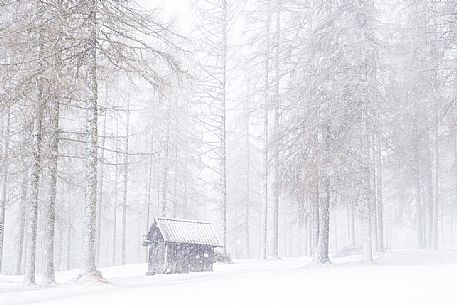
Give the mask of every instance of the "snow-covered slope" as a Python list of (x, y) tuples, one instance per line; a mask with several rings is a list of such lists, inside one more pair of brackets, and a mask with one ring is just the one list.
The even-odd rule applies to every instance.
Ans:
[(318, 305), (368, 305), (423, 305), (451, 305), (457, 304), (457, 291), (455, 284), (457, 272), (457, 250), (442, 250), (440, 251), (397, 251), (378, 258), (375, 265), (358, 264), (357, 257), (337, 258), (331, 266), (311, 266), (309, 258), (291, 258), (274, 261), (240, 260), (231, 265), (215, 265), (215, 272), (203, 273), (145, 276), (146, 266), (142, 264), (105, 268), (100, 269), (111, 284), (95, 284), (81, 283), (73, 281), (79, 270), (59, 272), (57, 278), (59, 285), (55, 287), (23, 290), (20, 277), (0, 276), (0, 305), (20, 304), (65, 305), (69, 304), (80, 305), (92, 304), (129, 305), (155, 304), (174, 305), (215, 304), (219, 305), (266, 304), (291, 305), (303, 304)]

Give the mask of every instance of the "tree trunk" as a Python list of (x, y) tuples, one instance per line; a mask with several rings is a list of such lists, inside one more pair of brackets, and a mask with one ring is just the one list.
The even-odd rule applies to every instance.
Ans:
[(170, 135), (171, 113), (170, 105), (168, 105), (167, 112), (167, 123), (166, 132), (165, 147), (163, 153), (164, 154), (163, 159), (163, 167), (162, 192), (161, 217), (167, 217), (168, 193), (168, 186), (169, 164), (169, 155)]
[(263, 237), (263, 259), (267, 259), (268, 245), (267, 240), (268, 242), (268, 190), (269, 186), (268, 182), (269, 170), (269, 148), (268, 150), (269, 142), (269, 78), (270, 42), (270, 31), (271, 15), (271, 11), (268, 1), (267, 6), (267, 12), (265, 28), (266, 28), (265, 49), (265, 68), (264, 75), (265, 73), (264, 96), (264, 176), (264, 204)]
[[(454, 202), (451, 209), (451, 215), (456, 215), (457, 215), (457, 126), (454, 126), (452, 134), (453, 140), (453, 146), (454, 176)], [(456, 220), (455, 216), (454, 216), (452, 220), (451, 228), (454, 232), (455, 219)], [(457, 120), (454, 120), (454, 122), (457, 122)], [(453, 241), (452, 239), (451, 242)]]
[(433, 214), (431, 226), (432, 228), (432, 237), (431, 235), (432, 240), (431, 247), (434, 249), (438, 249), (438, 217), (440, 201), (439, 184), (439, 165), (440, 167), (439, 160), (440, 156), (439, 155), (439, 129), (438, 120), (436, 120), (436, 125), (434, 129), (435, 136), (434, 143), (434, 184), (434, 191), (433, 210), (432, 214)]
[[(337, 213), (332, 214), (334, 215), (333, 228), (334, 228), (333, 232), (334, 234), (334, 252), (336, 256), (338, 253), (338, 224), (336, 220), (337, 218)], [(336, 203), (335, 204), (336, 206)]]
[(425, 248), (425, 237), (423, 208), (422, 205), (422, 196), (421, 192), (422, 190), (420, 174), (420, 169), (418, 155), (418, 149), (417, 144), (414, 149), (415, 159), (414, 179), (415, 185), (415, 194), (416, 208), (417, 230), (417, 245), (419, 249)]
[(307, 228), (308, 232), (307, 234), (308, 238), (307, 249), (307, 255), (314, 259), (314, 253), (313, 234), (313, 230), (314, 222), (312, 217), (311, 219), (308, 215), (308, 224)]
[(106, 126), (106, 120), (107, 114), (105, 110), (103, 121), (103, 128), (100, 157), (101, 162), (99, 162), (100, 170), (99, 193), (98, 203), (97, 210), (97, 223), (96, 228), (97, 226), (96, 249), (96, 263), (99, 264), (100, 258), (101, 237), (102, 219), (102, 211), (103, 197), (104, 175), (104, 165), (105, 159), (104, 161), (105, 148)]
[(72, 227), (72, 223), (71, 218), (72, 220), (71, 205), (71, 193), (68, 193), (67, 212), (67, 235), (66, 240), (67, 244), (66, 255), (67, 253), (66, 264), (67, 262), (66, 270), (70, 270), (71, 266), (71, 245)]
[(320, 202), (319, 207), (319, 234), (317, 244), (317, 252), (316, 263), (323, 264), (330, 263), (329, 254), (329, 247), (330, 213), (330, 185), (329, 178), (325, 176), (325, 198)]
[[(150, 218), (151, 202), (152, 184), (153, 174), (152, 176), (153, 170), (153, 164), (154, 142), (154, 133), (151, 127), (151, 140), (150, 153), (149, 160), (148, 175), (147, 186), (146, 219), (145, 223), (146, 223), (145, 233), (149, 232), (150, 226)], [(145, 261), (148, 262), (149, 252), (149, 247), (145, 247)]]
[[(33, 129), (32, 136), (32, 162), (30, 172), (30, 201), (28, 217), (27, 238), (25, 273), (23, 281), (24, 285), (34, 285), (36, 282), (35, 272), (36, 266), (36, 247), (37, 235), (38, 215), (39, 193), (41, 171), (42, 145), (42, 138), (43, 118), (45, 105), (43, 90), (43, 79), (39, 73), (35, 80), (36, 103), (34, 107)], [(38, 63), (36, 68), (40, 74), (43, 66), (43, 57), (44, 47), (42, 33), (39, 27), (37, 37), (37, 48), (36, 52)], [(40, 0), (35, 1), (36, 11), (36, 15), (42, 17), (43, 15), (43, 6)]]
[(28, 196), (28, 180), (29, 170), (27, 166), (24, 170), (23, 176), (21, 184), (21, 197), (20, 201), (19, 222), (18, 220), (19, 226), (18, 242), (17, 249), (17, 257), (16, 270), (15, 274), (17, 275), (22, 274), (22, 265), (23, 261), (22, 259), (24, 255), (24, 238), (26, 219), (27, 204)]
[(123, 169), (124, 170), (123, 177), (123, 193), (122, 216), (122, 233), (121, 256), (121, 264), (124, 265), (126, 264), (126, 241), (127, 235), (126, 237), (127, 215), (127, 206), (128, 184), (128, 173), (129, 167), (128, 169), (129, 157), (129, 132), (130, 114), (129, 99), (127, 102), (127, 109), (125, 131), (125, 149)]
[(98, 111), (97, 98), (97, 60), (96, 56), (97, 40), (97, 12), (98, 4), (97, 0), (92, 0), (88, 3), (90, 11), (88, 20), (89, 40), (89, 46), (88, 55), (86, 59), (87, 70), (87, 81), (88, 95), (86, 103), (86, 158), (85, 162), (86, 180), (85, 198), (84, 221), (84, 233), (83, 231), (84, 242), (82, 254), (83, 260), (83, 264), (81, 272), (83, 276), (96, 279), (101, 277), (101, 273), (96, 270), (95, 253), (96, 223), (97, 189), (97, 139), (98, 135), (97, 126)]
[(4, 140), (2, 161), (3, 165), (2, 172), (2, 192), (0, 206), (0, 273), (2, 270), (3, 258), (3, 254), (5, 223), (6, 206), (7, 196), (8, 179), (9, 165), (9, 158), (10, 124), (10, 108), (8, 105), (6, 108), (7, 116), (5, 129), (4, 136)]
[[(113, 229), (112, 252), (112, 265), (116, 265), (117, 242), (117, 218), (118, 196), (118, 190), (119, 170), (118, 165), (119, 161), (119, 157), (118, 153), (119, 149), (119, 119), (117, 116), (116, 121), (116, 145), (115, 160), (115, 172), (114, 191), (113, 214)], [(116, 101), (116, 107), (118, 104)]]
[(179, 134), (178, 127), (179, 122), (178, 111), (178, 98), (176, 95), (174, 98), (174, 116), (173, 120), (174, 122), (173, 126), (174, 132), (173, 130), (174, 154), (174, 170), (173, 193), (173, 210), (172, 208), (174, 218), (183, 216), (180, 212), (181, 208), (179, 207), (178, 200), (178, 179), (179, 145), (178, 132)]
[(319, 213), (320, 193), (319, 182), (316, 182), (316, 197), (312, 202), (312, 213), (313, 217), (312, 222), (312, 248), (313, 260), (316, 264), (318, 261), (318, 256), (319, 258), (318, 251), (318, 244), (320, 232), (320, 217)]
[(306, 215), (305, 214), (305, 207), (304, 200), (300, 198), (298, 198), (298, 238), (297, 243), (298, 255), (308, 254), (307, 253), (307, 236), (304, 232), (303, 227), (307, 227), (307, 223), (308, 219)]
[(273, 183), (273, 244), (273, 257), (278, 259), (279, 255), (279, 206), (279, 197), (280, 195), (278, 174), (279, 176), (279, 145), (278, 140), (279, 134), (279, 89), (280, 73), (279, 69), (280, 61), (280, 52), (281, 30), (281, 26), (280, 22), (281, 18), (281, 7), (280, 0), (276, 0), (276, 39), (275, 43), (276, 47), (275, 54), (275, 65), (274, 104), (274, 172), (273, 176), (275, 180)]
[(376, 155), (376, 171), (375, 169), (376, 175), (376, 212), (377, 222), (376, 220), (377, 228), (377, 251), (384, 252), (384, 213), (383, 200), (382, 163), (382, 150), (381, 137), (379, 133), (376, 136), (376, 149), (375, 153)]
[(426, 150), (426, 173), (425, 182), (427, 198), (427, 203), (424, 209), (424, 213), (426, 213), (427, 220), (424, 223), (426, 229), (425, 236), (425, 243), (428, 248), (432, 247), (434, 235), (433, 231), (434, 207), (433, 208), (435, 195), (433, 185), (433, 160), (430, 136), (427, 131), (425, 139), (426, 143)]
[(45, 268), (43, 276), (43, 285), (51, 285), (55, 283), (54, 249), (55, 233), (56, 210), (57, 179), (59, 144), (59, 124), (60, 102), (54, 97), (50, 111), (50, 119), (49, 126), (51, 127), (50, 134), (50, 148), (49, 173), (49, 191), (47, 203), (45, 207), (44, 216), (45, 223), (44, 226), (44, 241), (45, 245), (44, 250), (44, 266)]
[(246, 189), (245, 212), (245, 248), (246, 258), (250, 258), (250, 204), (251, 206), (250, 199), (250, 168), (251, 164), (250, 155), (250, 108), (249, 103), (247, 95), (244, 102), (245, 122), (245, 136), (246, 158)]
[(372, 206), (374, 201), (373, 199), (374, 197), (373, 191), (374, 187), (371, 182), (371, 176), (369, 168), (366, 168), (367, 173), (366, 178), (366, 187), (365, 191), (366, 193), (363, 199), (362, 215), (363, 231), (363, 239), (362, 250), (363, 260), (370, 263), (373, 262), (373, 234), (372, 230), (373, 228), (372, 224), (373, 210)]
[(222, 122), (221, 130), (222, 150), (221, 154), (222, 176), (222, 194), (223, 228), (223, 242), (224, 254), (227, 254), (228, 250), (227, 249), (227, 149), (226, 114), (226, 99), (227, 95), (226, 91), (227, 83), (227, 29), (228, 16), (227, 5), (227, 0), (223, 0), (223, 16), (222, 27), (223, 43), (222, 66), (222, 113), (221, 124)]
[(372, 236), (372, 205), (369, 201), (364, 203), (367, 205), (366, 209), (363, 213), (362, 218), (363, 216), (363, 225), (364, 223), (363, 230), (363, 260), (367, 262), (373, 262), (373, 256), (372, 249), (373, 245)]
[(354, 206), (350, 204), (347, 201), (346, 206), (346, 211), (347, 231), (347, 236), (349, 245), (354, 246), (355, 244), (355, 223)]
[(38, 103), (34, 119), (33, 136), (32, 148), (33, 152), (33, 157), (30, 176), (30, 201), (28, 217), (27, 238), (28, 238), (27, 243), (25, 272), (24, 279), (24, 285), (34, 285), (36, 282), (35, 275), (37, 230), (38, 218), (39, 190), (39, 186), (41, 171), (41, 156), (42, 134), (42, 125), (44, 106), (42, 89), (41, 84), (41, 80), (37, 80), (36, 85), (38, 94), (37, 103)]

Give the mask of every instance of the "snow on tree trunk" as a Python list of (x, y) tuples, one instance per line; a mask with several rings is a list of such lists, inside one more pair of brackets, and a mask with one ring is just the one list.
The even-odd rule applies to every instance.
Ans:
[(380, 252), (384, 252), (384, 223), (383, 200), (382, 161), (382, 153), (381, 134), (380, 136), (381, 130), (378, 130), (375, 141), (376, 141), (375, 145), (376, 149), (375, 154), (376, 162), (375, 166), (376, 178), (376, 212), (377, 222), (376, 220), (377, 228), (377, 250)]
[[(457, 130), (456, 128), (457, 126), (453, 126), (452, 134), (453, 152), (453, 159), (454, 167), (453, 165), (454, 175), (453, 179), (454, 185), (454, 195), (453, 202), (451, 210), (451, 215), (453, 215), (452, 219), (451, 230), (451, 243), (453, 243), (453, 238), (454, 228), (457, 212)], [(453, 122), (457, 122), (456, 118)]]
[(169, 165), (169, 148), (170, 144), (171, 112), (171, 107), (168, 103), (167, 108), (167, 117), (166, 128), (165, 143), (165, 147), (163, 151), (163, 158), (162, 189), (161, 212), (161, 217), (167, 217), (168, 193), (168, 187)]
[(251, 192), (250, 187), (250, 168), (251, 164), (250, 155), (250, 113), (251, 109), (250, 108), (248, 96), (246, 96), (244, 102), (244, 108), (245, 130), (245, 137), (246, 159), (246, 190), (245, 213), (245, 222), (244, 226), (245, 232), (245, 246), (246, 258), (250, 258), (250, 208), (251, 204), (250, 193)]
[(100, 170), (99, 193), (98, 203), (97, 210), (97, 222), (96, 229), (97, 227), (96, 246), (96, 263), (99, 264), (100, 258), (101, 237), (102, 221), (101, 223), (102, 217), (102, 209), (103, 197), (104, 175), (104, 157), (105, 153), (106, 123), (107, 114), (105, 110), (103, 121), (103, 128), (100, 157), (101, 162), (99, 162)]
[(174, 166), (173, 172), (174, 178), (173, 185), (173, 189), (172, 214), (175, 219), (178, 214), (178, 208), (179, 210), (178, 203), (178, 161), (179, 161), (178, 157), (179, 151), (178, 128), (178, 98), (179, 97), (175, 96), (173, 106), (174, 110), (173, 121), (174, 122), (173, 127), (173, 132), (174, 136), (173, 138), (174, 142), (173, 143), (174, 151), (173, 168)]
[(363, 237), (362, 252), (363, 260), (367, 262), (373, 262), (373, 256), (372, 249), (373, 245), (372, 236), (372, 216), (371, 203), (369, 202), (365, 202), (367, 206), (365, 210), (362, 214), (363, 228)]
[(312, 224), (312, 238), (311, 240), (312, 244), (312, 248), (313, 262), (317, 263), (318, 255), (318, 244), (320, 232), (320, 221), (319, 212), (320, 194), (320, 190), (319, 183), (317, 180), (316, 185), (316, 196), (311, 201)]
[(42, 134), (43, 108), (44, 108), (42, 87), (41, 86), (41, 79), (36, 79), (37, 103), (34, 120), (33, 127), (32, 153), (33, 157), (30, 172), (30, 202), (28, 215), (26, 261), (25, 265), (24, 286), (32, 285), (36, 283), (35, 273), (36, 263), (36, 252), (37, 232), (38, 214), (39, 192), (39, 186), (41, 171), (41, 156)]
[(279, 133), (279, 99), (280, 63), (280, 53), (281, 31), (281, 9), (280, 0), (276, 0), (276, 23), (275, 48), (276, 46), (275, 55), (275, 73), (274, 96), (274, 155), (273, 159), (274, 164), (273, 173), (274, 180), (273, 185), (273, 258), (279, 258), (279, 203), (280, 197), (279, 181), (278, 177), (279, 173), (279, 145), (278, 141)]
[(347, 232), (347, 238), (350, 245), (354, 246), (355, 244), (355, 219), (354, 206), (347, 202), (346, 205), (346, 212)]
[(422, 249), (426, 247), (425, 239), (425, 223), (421, 191), (422, 193), (421, 179), (420, 174), (421, 174), (419, 162), (418, 149), (418, 145), (417, 142), (414, 146), (414, 176), (415, 196), (416, 214), (417, 236), (417, 248)]
[(325, 177), (324, 182), (324, 194), (325, 198), (320, 202), (318, 210), (319, 210), (319, 233), (317, 243), (317, 252), (315, 262), (319, 264), (323, 264), (330, 263), (329, 254), (330, 215), (330, 183), (329, 178)]
[(3, 136), (4, 140), (2, 156), (2, 192), (0, 206), (0, 272), (2, 271), (3, 259), (3, 255), (5, 224), (6, 205), (7, 197), (8, 180), (9, 166), (9, 147), (10, 135), (11, 111), (9, 105), (6, 108), (6, 123), (5, 130)]
[(365, 184), (363, 188), (362, 206), (361, 210), (363, 238), (362, 245), (362, 259), (366, 262), (370, 263), (373, 262), (373, 226), (372, 224), (373, 210), (372, 206), (374, 201), (373, 186), (371, 182), (371, 175), (369, 167), (364, 168), (366, 172), (365, 179)]
[(266, 11), (267, 9), (265, 27), (266, 31), (265, 42), (264, 75), (264, 120), (263, 124), (264, 130), (264, 150), (263, 154), (264, 160), (264, 196), (263, 229), (263, 259), (267, 259), (268, 247), (268, 205), (269, 191), (268, 193), (269, 185), (268, 181), (269, 171), (269, 109), (270, 105), (269, 88), (269, 77), (270, 67), (269, 63), (270, 57), (270, 34), (271, 12), (270, 3), (268, 0)]
[(45, 206), (44, 217), (44, 262), (43, 285), (52, 285), (55, 281), (54, 250), (55, 229), (56, 213), (57, 176), (58, 164), (59, 142), (59, 121), (60, 103), (57, 98), (53, 98), (52, 105), (50, 109), (50, 117), (49, 121), (50, 131), (49, 130), (50, 138), (50, 150), (49, 154), (50, 156), (48, 172), (49, 170), (49, 184), (47, 201)]
[(298, 211), (298, 240), (297, 244), (298, 254), (301, 255), (308, 255), (308, 234), (305, 234), (305, 232), (304, 228), (308, 228), (308, 222), (309, 218), (308, 215), (305, 215), (305, 203), (304, 199), (300, 198), (298, 198), (299, 202)]
[(433, 179), (434, 193), (433, 204), (432, 221), (430, 225), (432, 228), (432, 233), (431, 240), (432, 238), (431, 247), (434, 249), (438, 249), (438, 218), (440, 201), (439, 182), (439, 168), (440, 164), (439, 159), (440, 158), (439, 153), (439, 116), (437, 113), (435, 116), (436, 125), (434, 128), (434, 154), (433, 152), (434, 160), (434, 169), (433, 173), (434, 173)]
[(222, 67), (222, 89), (221, 126), (221, 147), (222, 187), (222, 200), (223, 222), (223, 242), (224, 254), (227, 254), (227, 184), (227, 141), (226, 118), (226, 106), (227, 94), (226, 90), (227, 86), (227, 25), (228, 21), (227, 16), (228, 13), (227, 8), (227, 0), (222, 0)]
[(83, 277), (96, 279), (102, 276), (96, 269), (95, 259), (96, 217), (97, 193), (97, 158), (98, 160), (97, 139), (98, 135), (97, 128), (97, 118), (98, 114), (97, 101), (97, 54), (96, 50), (97, 46), (97, 0), (91, 0), (88, 4), (89, 14), (87, 22), (89, 31), (88, 54), (86, 61), (87, 68), (86, 81), (87, 90), (86, 111), (86, 153), (85, 160), (86, 182), (85, 197), (84, 220), (84, 228), (83, 233), (84, 241), (82, 254), (83, 258), (83, 263), (81, 272)]
[(66, 254), (67, 258), (66, 259), (66, 270), (69, 270), (71, 266), (71, 245), (72, 227), (72, 223), (71, 218), (72, 220), (71, 214), (72, 216), (71, 209), (71, 193), (68, 194), (67, 205), (67, 232), (66, 239), (67, 245)]
[(28, 182), (29, 184), (28, 178), (29, 172), (28, 168), (24, 168), (24, 172), (22, 176), (21, 187), (21, 192), (19, 216), (18, 223), (19, 229), (17, 241), (17, 258), (16, 269), (15, 274), (17, 275), (22, 274), (22, 270), (24, 251), (24, 237), (26, 221), (28, 188)]
[(433, 187), (433, 157), (431, 140), (429, 132), (426, 132), (424, 137), (425, 145), (425, 176), (426, 198), (426, 204), (424, 208), (425, 217), (425, 241), (426, 247), (431, 248), (433, 241), (433, 225), (432, 227), (434, 216), (434, 209), (433, 205), (434, 203), (435, 191)]
[[(151, 197), (152, 190), (153, 176), (153, 168), (154, 140), (154, 133), (152, 128), (151, 127), (150, 146), (150, 154), (148, 160), (148, 172), (147, 187), (146, 210), (146, 218), (145, 222), (146, 226), (145, 228), (145, 232), (149, 232), (150, 226), (150, 222), (151, 204), (152, 206)], [(145, 247), (145, 262), (149, 262), (149, 247)]]
[[(43, 118), (45, 105), (43, 90), (43, 80), (40, 74), (34, 80), (36, 98), (34, 108), (32, 139), (31, 148), (32, 146), (32, 162), (30, 172), (30, 200), (28, 216), (26, 256), (25, 267), (25, 272), (23, 282), (25, 286), (34, 285), (36, 282), (35, 274), (36, 264), (36, 251), (37, 233), (38, 215), (39, 193), (41, 169), (41, 155)], [(42, 29), (39, 25), (37, 36), (37, 47), (36, 51), (37, 61), (37, 69), (41, 74), (43, 66), (43, 55), (44, 49), (42, 33)], [(35, 3), (35, 14), (38, 16), (43, 16), (43, 4), (37, 0)]]
[(127, 235), (126, 237), (127, 231), (127, 207), (128, 185), (128, 173), (129, 167), (128, 169), (129, 155), (129, 127), (130, 113), (129, 100), (127, 100), (126, 118), (125, 133), (125, 145), (123, 171), (123, 192), (122, 215), (122, 228), (121, 259), (121, 263), (122, 265), (126, 264), (126, 243)]
[[(116, 133), (115, 138), (116, 136), (115, 145), (116, 149), (115, 156), (115, 171), (114, 190), (113, 213), (113, 219), (112, 252), (112, 265), (116, 265), (117, 242), (117, 215), (118, 199), (118, 195), (119, 169), (118, 165), (119, 161), (119, 153), (118, 155), (119, 147), (119, 119), (116, 115)], [(116, 108), (118, 108), (118, 102), (116, 102)]]

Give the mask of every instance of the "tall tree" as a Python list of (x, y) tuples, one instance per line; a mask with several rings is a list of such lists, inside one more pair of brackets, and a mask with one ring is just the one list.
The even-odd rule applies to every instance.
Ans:
[(10, 159), (9, 155), (10, 139), (11, 117), (11, 111), (9, 105), (6, 108), (6, 123), (4, 128), (3, 137), (4, 141), (3, 145), (2, 160), (2, 190), (0, 206), (0, 273), (2, 269), (4, 236), (6, 206), (7, 199), (8, 181)]

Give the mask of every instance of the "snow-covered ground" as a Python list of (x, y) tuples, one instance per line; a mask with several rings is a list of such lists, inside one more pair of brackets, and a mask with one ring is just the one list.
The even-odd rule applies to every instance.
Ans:
[(21, 278), (12, 276), (0, 276), (0, 305), (21, 304), (64, 305), (86, 305), (90, 304), (127, 305), (157, 304), (172, 305), (214, 304), (219, 305), (269, 304), (288, 305), (306, 304), (315, 305), (368, 305), (423, 305), (457, 305), (457, 250), (423, 251), (413, 251), (405, 250), (393, 252), (377, 258), (377, 263), (373, 265), (357, 264), (357, 257), (335, 258), (332, 265), (324, 266), (315, 266), (310, 263), (309, 258), (290, 258), (272, 261), (240, 260), (230, 265), (216, 264), (215, 272), (167, 275), (143, 276), (147, 265), (141, 264), (102, 268), (103, 275), (109, 280), (111, 284), (90, 284), (72, 281), (77, 276), (78, 270), (57, 273), (58, 286), (49, 288), (38, 288), (24, 290), (21, 286)]

